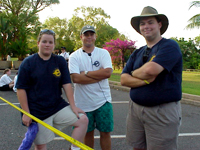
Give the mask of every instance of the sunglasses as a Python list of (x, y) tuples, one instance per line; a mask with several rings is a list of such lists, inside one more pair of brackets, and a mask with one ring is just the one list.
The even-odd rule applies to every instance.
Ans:
[(148, 59), (149, 55), (151, 51), (151, 49), (147, 47), (145, 50), (144, 54), (143, 55), (143, 63), (146, 63)]
[(43, 33), (47, 33), (50, 34), (55, 35), (55, 32), (53, 30), (45, 29), (40, 31), (40, 35), (45, 34)]

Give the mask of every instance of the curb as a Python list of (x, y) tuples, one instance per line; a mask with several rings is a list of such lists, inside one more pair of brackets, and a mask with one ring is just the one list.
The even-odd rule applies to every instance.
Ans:
[[(189, 94), (185, 93), (182, 93), (182, 96), (181, 103), (186, 104), (188, 104), (198, 106), (200, 107), (200, 96), (196, 95)], [(113, 81), (109, 81), (110, 88), (118, 90), (123, 91), (129, 92), (130, 90), (130, 88), (128, 87), (121, 86), (121, 83), (119, 82)]]

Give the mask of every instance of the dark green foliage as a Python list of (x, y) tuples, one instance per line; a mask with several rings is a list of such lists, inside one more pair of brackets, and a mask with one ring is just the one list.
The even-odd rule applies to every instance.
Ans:
[[(29, 36), (34, 36), (36, 33), (38, 36), (38, 31), (41, 29), (39, 19), (37, 13), (41, 11), (50, 5), (59, 3), (59, 0), (45, 0), (47, 1), (40, 0), (34, 1), (36, 0), (1, 0), (0, 2), (1, 10), (0, 17), (4, 18), (0, 25), (1, 31), (1, 36), (4, 36), (3, 37), (3, 42), (0, 42), (1, 46), (0, 47), (0, 52), (3, 58), (5, 54), (2, 49), (6, 49), (6, 54), (10, 53), (11, 52), (18, 56), (20, 61), (21, 60), (25, 57), (28, 52), (27, 50), (28, 48), (28, 43), (27, 41)], [(0, 37), (1, 39), (2, 41), (2, 37)]]
[(200, 69), (200, 52), (199, 45), (196, 39), (196, 43), (194, 40), (190, 39), (187, 41), (183, 38), (178, 39), (176, 38), (171, 38), (178, 42), (179, 46), (180, 46), (183, 57), (183, 67), (184, 71), (186, 69)]

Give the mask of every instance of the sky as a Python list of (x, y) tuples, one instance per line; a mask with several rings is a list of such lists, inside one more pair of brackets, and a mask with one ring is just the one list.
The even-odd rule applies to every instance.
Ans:
[(200, 35), (200, 29), (184, 29), (188, 24), (188, 20), (195, 15), (199, 13), (199, 8), (193, 7), (189, 9), (190, 4), (193, 0), (136, 0), (138, 1), (132, 0), (71, 0), (73, 1), (65, 0), (60, 0), (60, 4), (54, 5), (44, 9), (43, 11), (39, 12), (40, 21), (43, 22), (50, 17), (58, 17), (62, 19), (66, 18), (67, 20), (71, 19), (71, 18), (75, 8), (83, 6), (88, 7), (102, 8), (106, 13), (112, 17), (108, 21), (112, 27), (117, 29), (120, 33), (124, 34), (131, 40), (136, 41), (136, 46), (138, 47), (142, 46), (146, 44), (144, 38), (133, 29), (130, 23), (131, 18), (135, 16), (139, 16), (141, 13), (144, 7), (148, 6), (152, 6), (157, 10), (159, 14), (164, 14), (168, 17), (169, 23), (168, 29), (162, 36), (166, 38), (176, 37), (179, 38), (183, 37), (187, 40), (190, 38), (194, 39), (195, 37)]

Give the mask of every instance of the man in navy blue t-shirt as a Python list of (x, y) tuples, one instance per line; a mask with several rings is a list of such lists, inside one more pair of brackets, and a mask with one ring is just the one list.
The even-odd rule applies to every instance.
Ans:
[(177, 141), (181, 119), (181, 109), (180, 102), (182, 94), (181, 88), (182, 76), (182, 55), (178, 44), (174, 41), (170, 39), (166, 39), (161, 36), (167, 29), (168, 25), (168, 18), (162, 14), (158, 14), (157, 10), (147, 5), (143, 10), (140, 16), (136, 16), (131, 19), (131, 24), (134, 29), (146, 39), (146, 45), (134, 51), (131, 55), (121, 75), (121, 84), (131, 88), (130, 93), (131, 100), (129, 104), (129, 111), (127, 119), (127, 126), (126, 141), (136, 150), (144, 150), (148, 149), (159, 150), (177, 150)]

